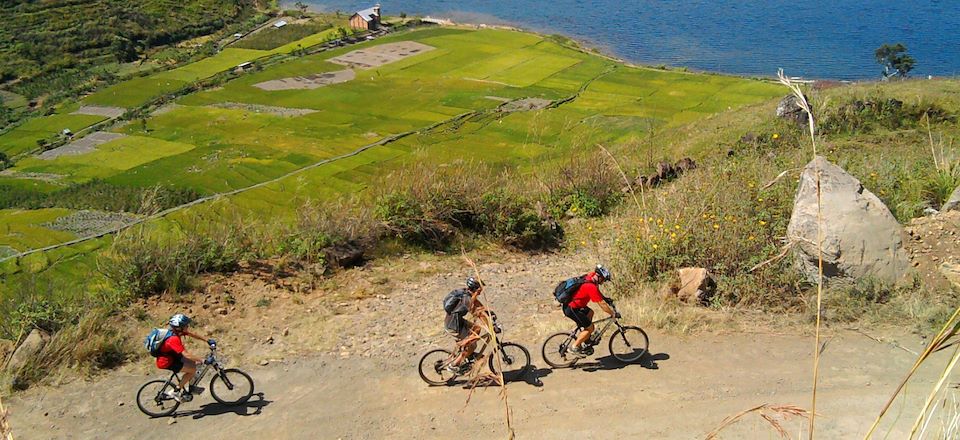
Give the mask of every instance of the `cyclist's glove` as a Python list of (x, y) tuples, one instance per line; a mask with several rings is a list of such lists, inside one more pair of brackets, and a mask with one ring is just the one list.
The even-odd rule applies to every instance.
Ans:
[(208, 339), (207, 342), (210, 347), (216, 347), (216, 340), (214, 339)]
[(622, 318), (621, 314), (619, 313), (621, 312), (615, 312), (615, 318), (618, 319)]

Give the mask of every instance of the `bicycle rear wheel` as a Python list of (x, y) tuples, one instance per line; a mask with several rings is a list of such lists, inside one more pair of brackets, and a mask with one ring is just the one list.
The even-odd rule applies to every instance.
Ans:
[(569, 333), (557, 333), (548, 337), (545, 341), (542, 347), (542, 356), (545, 362), (552, 367), (557, 368), (563, 368), (572, 366), (579, 358), (567, 352), (573, 342), (573, 338), (571, 338)]
[(635, 362), (641, 359), (644, 355), (648, 353), (648, 346), (649, 342), (647, 334), (640, 328), (635, 326), (625, 326), (613, 333), (608, 341), (608, 345), (611, 355), (622, 362), (629, 363)]
[(498, 367), (502, 366), (502, 374), (505, 382), (510, 382), (521, 378), (527, 371), (531, 364), (531, 357), (528, 350), (521, 345), (514, 343), (503, 343), (501, 352), (499, 357), (503, 359), (498, 362), (496, 353), (489, 356), (489, 369), (496, 374), (501, 372)]
[(218, 372), (211, 380), (209, 386), (212, 397), (219, 403), (228, 405), (241, 404), (246, 402), (254, 394), (254, 384), (252, 378), (246, 373), (237, 369), (225, 369)]
[(145, 383), (139, 390), (136, 397), (138, 408), (145, 414), (152, 417), (163, 417), (172, 414), (178, 407), (180, 403), (174, 399), (164, 395), (164, 392), (173, 388), (173, 385), (166, 380), (157, 379)]
[(421, 359), (419, 363), (419, 373), (421, 378), (428, 384), (438, 386), (447, 385), (457, 377), (457, 374), (451, 372), (446, 369), (447, 365), (453, 360), (453, 356), (451, 352), (444, 349), (435, 349), (426, 353)]

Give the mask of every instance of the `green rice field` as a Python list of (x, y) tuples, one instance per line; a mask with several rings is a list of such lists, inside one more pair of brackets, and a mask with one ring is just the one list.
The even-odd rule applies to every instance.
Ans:
[[(401, 33), (288, 61), (243, 75), (222, 87), (181, 97), (170, 111), (147, 118), (146, 131), (137, 123), (114, 129), (129, 136), (99, 146), (95, 152), (50, 160), (28, 159), (18, 162), (14, 172), (59, 174), (67, 182), (82, 182), (96, 178), (121, 186), (147, 187), (160, 184), (189, 188), (208, 195), (244, 188), (280, 177), (320, 161), (346, 154), (386, 137), (418, 130), (468, 112), (486, 112), (452, 130), (418, 133), (230, 197), (219, 203), (260, 215), (286, 216), (306, 198), (332, 198), (363, 190), (380, 175), (428, 156), (436, 165), (461, 160), (476, 160), (497, 166), (532, 170), (546, 162), (567, 160), (573, 150), (598, 143), (616, 143), (640, 137), (655, 129), (680, 126), (734, 108), (764, 101), (783, 94), (778, 85), (749, 79), (629, 67), (531, 33), (491, 29), (432, 28)], [(178, 69), (114, 85), (85, 98), (85, 103), (130, 107), (248, 60), (324, 41), (328, 36), (321, 33), (270, 51), (228, 49), (215, 56)], [(355, 80), (309, 89), (267, 91), (255, 86), (262, 82), (347, 69), (329, 59), (355, 50), (401, 41), (415, 41), (435, 48), (379, 67), (355, 70)], [(51, 233), (41, 225), (62, 212), (49, 209), (30, 213), (0, 210), (0, 244), (23, 250), (71, 239), (69, 234)], [(41, 268), (53, 273), (77, 273), (92, 268), (91, 260), (80, 257), (110, 242), (107, 238), (30, 259), (0, 263), (0, 269), (8, 274), (31, 272)], [(573, 99), (552, 109), (510, 113), (493, 112), (503, 101), (522, 98)], [(28, 140), (7, 144), (4, 134), (1, 150), (28, 151)], [(208, 203), (171, 216), (169, 222), (212, 208)], [(65, 120), (42, 118), (37, 124), (59, 131)], [(308, 114), (284, 114), (281, 108), (313, 111)]]

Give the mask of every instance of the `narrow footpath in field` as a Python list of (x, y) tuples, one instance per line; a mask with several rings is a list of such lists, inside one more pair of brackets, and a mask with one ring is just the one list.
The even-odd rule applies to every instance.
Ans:
[[(207, 292), (193, 302), (149, 305), (152, 316), (160, 316), (172, 310), (191, 309), (205, 331), (218, 336), (232, 364), (253, 374), (259, 395), (241, 407), (222, 407), (205, 394), (181, 407), (175, 418), (150, 419), (138, 411), (133, 397), (140, 384), (161, 375), (145, 359), (90, 381), (76, 381), (56, 388), (40, 387), (14, 397), (10, 404), (16, 439), (150, 438), (260, 436), (276, 439), (505, 438), (504, 407), (497, 388), (478, 389), (468, 403), (469, 391), (458, 387), (431, 387), (422, 382), (415, 369), (420, 355), (432, 347), (451, 345), (442, 331), (441, 296), (461, 283), (467, 271), (458, 256), (433, 257), (429, 260), (403, 259), (373, 264), (338, 275), (339, 284), (320, 286), (307, 294), (292, 293), (281, 283), (243, 274), (208, 280)], [(549, 369), (540, 356), (540, 345), (547, 334), (569, 326), (543, 287), (591, 263), (586, 255), (507, 256), (502, 263), (479, 264), (480, 274), (488, 280), (488, 303), (499, 313), (507, 340), (521, 343), (531, 351), (534, 367), (523, 380), (507, 386), (518, 439), (645, 438), (700, 439), (727, 416), (764, 403), (810, 407), (812, 337), (769, 327), (755, 332), (704, 332), (679, 337), (650, 329), (651, 354), (638, 365), (624, 365), (610, 358), (604, 344), (594, 360), (574, 369)], [(870, 330), (882, 343), (854, 331), (829, 330), (821, 368), (818, 408), (818, 438), (856, 438), (863, 435), (887, 398), (912, 364), (923, 343), (916, 335)], [(892, 415), (903, 412), (891, 438), (903, 438), (947, 356), (941, 352), (908, 389), (906, 404), (895, 404)], [(768, 425), (753, 414), (724, 433), (723, 438), (776, 438)], [(623, 301), (626, 321), (644, 326), (646, 310)], [(233, 296), (235, 305), (221, 308), (215, 301), (226, 292)], [(805, 421), (795, 420), (784, 425), (794, 435), (804, 429)], [(273, 303), (268, 307), (252, 306), (266, 297)], [(348, 299), (346, 295), (361, 292), (365, 294)]]

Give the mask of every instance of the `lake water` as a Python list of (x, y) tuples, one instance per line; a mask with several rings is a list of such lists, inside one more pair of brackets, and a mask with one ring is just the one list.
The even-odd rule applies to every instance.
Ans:
[[(771, 76), (781, 67), (791, 76), (827, 79), (878, 79), (881, 68), (873, 57), (873, 51), (883, 43), (903, 42), (917, 61), (912, 76), (954, 76), (960, 74), (960, 2), (953, 0), (771, 0), (764, 1), (682, 0), (554, 0), (550, 1), (512, 0), (381, 0), (384, 14), (430, 15), (471, 23), (508, 24), (537, 31), (563, 34), (583, 41), (626, 60), (644, 64), (661, 64), (737, 74)], [(374, 1), (306, 1), (318, 10), (351, 12), (371, 6)]]

